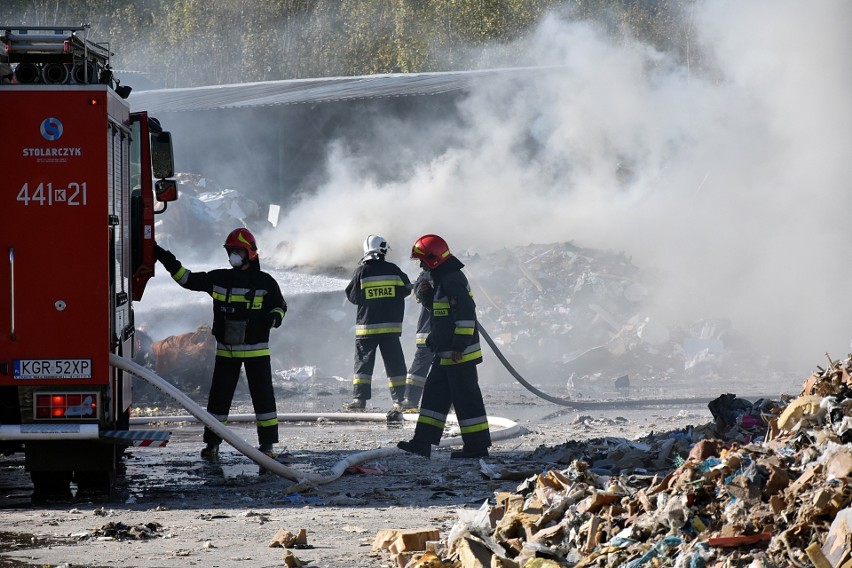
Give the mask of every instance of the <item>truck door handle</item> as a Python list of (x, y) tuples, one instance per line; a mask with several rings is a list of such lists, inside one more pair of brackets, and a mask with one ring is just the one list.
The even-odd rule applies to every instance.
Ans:
[(14, 247), (10, 247), (9, 251), (10, 273), (10, 337), (12, 341), (16, 341), (15, 324), (15, 285), (14, 287), (15, 280), (14, 276), (15, 254)]

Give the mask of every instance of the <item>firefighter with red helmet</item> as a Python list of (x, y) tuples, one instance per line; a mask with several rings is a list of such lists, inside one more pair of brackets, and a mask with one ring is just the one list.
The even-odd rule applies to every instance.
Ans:
[(452, 255), (445, 240), (433, 233), (418, 238), (412, 249), (412, 258), (420, 261), (421, 268), (430, 272), (434, 287), (429, 298), (428, 290), (422, 302), (431, 310), (430, 331), (426, 343), (435, 353), (431, 368), (426, 380), (413, 440), (399, 442), (397, 446), (407, 452), (427, 457), (431, 456), (431, 446), (439, 444), (450, 408), (454, 406), (463, 441), (463, 450), (451, 452), (451, 458), (487, 458), (491, 440), (485, 407), (478, 381), (477, 366), (482, 360), (476, 316), (476, 308), (467, 278), (462, 272), (463, 263)]
[(404, 311), (404, 300), (412, 292), (409, 278), (397, 265), (385, 260), (389, 247), (385, 239), (377, 235), (368, 235), (363, 244), (364, 255), (345, 290), (348, 300), (357, 306), (356, 319), (356, 348), (353, 384), (353, 400), (343, 405), (346, 410), (363, 410), (371, 396), (372, 377), (377, 350), (381, 350), (392, 398), (396, 407), (401, 408), (405, 394), (406, 382), (406, 366), (400, 341)]
[[(217, 342), (215, 362), (207, 408), (208, 412), (226, 424), (241, 369), (244, 365), (256, 419), (259, 450), (273, 457), (273, 445), (278, 442), (278, 414), (273, 390), (269, 344), (270, 329), (280, 327), (287, 310), (287, 305), (276, 281), (271, 275), (261, 270), (255, 238), (247, 228), (237, 228), (228, 235), (224, 244), (232, 268), (212, 270), (208, 272), (192, 272), (183, 266), (172, 253), (156, 245), (156, 258), (169, 272), (177, 283), (188, 290), (206, 292), (212, 297), (214, 314), (212, 332)], [(216, 459), (222, 438), (206, 427), (202, 438), (206, 445), (201, 454), (204, 459)]]

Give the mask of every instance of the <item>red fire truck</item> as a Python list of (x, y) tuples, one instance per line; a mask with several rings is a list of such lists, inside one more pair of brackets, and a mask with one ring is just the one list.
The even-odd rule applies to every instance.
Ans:
[(148, 279), (154, 275), (154, 214), (165, 211), (168, 202), (176, 199), (171, 138), (157, 120), (142, 112), (130, 112), (129, 87), (120, 84), (111, 69), (109, 48), (86, 39), (87, 27), (0, 27), (0, 122), (4, 139), (0, 160), (0, 251), (0, 454), (23, 453), (37, 495), (70, 495), (73, 481), (79, 490), (100, 491), (111, 489), (123, 450), (130, 445), (165, 445), (168, 432), (129, 430), (129, 411), (132, 401), (132, 377), (109, 365), (110, 353), (130, 358), (134, 355), (134, 301), (141, 299)]

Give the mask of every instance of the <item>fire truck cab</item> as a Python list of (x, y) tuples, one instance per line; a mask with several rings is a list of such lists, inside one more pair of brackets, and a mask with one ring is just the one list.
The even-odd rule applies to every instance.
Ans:
[(102, 492), (111, 488), (122, 453), (127, 446), (162, 446), (168, 439), (168, 432), (129, 430), (129, 412), (132, 402), (132, 377), (109, 365), (109, 354), (134, 357), (134, 301), (140, 300), (154, 271), (154, 219), (177, 195), (170, 134), (144, 112), (132, 113), (126, 99), (131, 89), (112, 76), (109, 48), (86, 39), (87, 27), (0, 27), (0, 119), (5, 139), (0, 157), (0, 252), (0, 454), (22, 453), (37, 496), (69, 496), (73, 481), (79, 490)]

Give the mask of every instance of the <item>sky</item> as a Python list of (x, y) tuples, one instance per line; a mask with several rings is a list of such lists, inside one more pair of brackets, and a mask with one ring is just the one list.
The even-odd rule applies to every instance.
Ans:
[[(696, 3), (680, 33), (689, 43), (689, 62), (680, 62), (637, 41), (607, 36), (593, 25), (554, 14), (543, 20), (531, 40), (510, 49), (514, 65), (549, 67), (539, 76), (481, 82), (458, 106), (458, 132), (425, 127), (417, 143), (433, 150), (449, 139), (454, 142), (415, 167), (399, 164), (407, 175), (388, 181), (375, 176), (376, 164), (392, 170), (386, 156), (368, 155), (339, 142), (330, 148), (324, 184), (283, 212), (279, 225), (262, 239), (290, 243), (269, 260), (281, 265), (355, 266), (366, 234), (384, 235), (393, 249), (388, 257), (414, 273), (407, 255), (414, 240), (423, 233), (440, 233), (454, 250), (489, 252), (527, 244), (571, 241), (582, 247), (623, 250), (636, 265), (657, 275), (648, 314), (667, 325), (723, 316), (765, 352), (789, 358), (806, 371), (823, 362), (826, 350), (836, 359), (848, 355), (852, 335), (852, 300), (847, 292), (848, 248), (847, 211), (852, 210), (848, 161), (852, 151), (852, 33), (852, 4), (844, 0), (804, 3), (792, 0), (710, 1)], [(386, 143), (394, 143), (394, 132), (382, 132)], [(410, 145), (413, 137), (398, 133), (399, 139)]]

